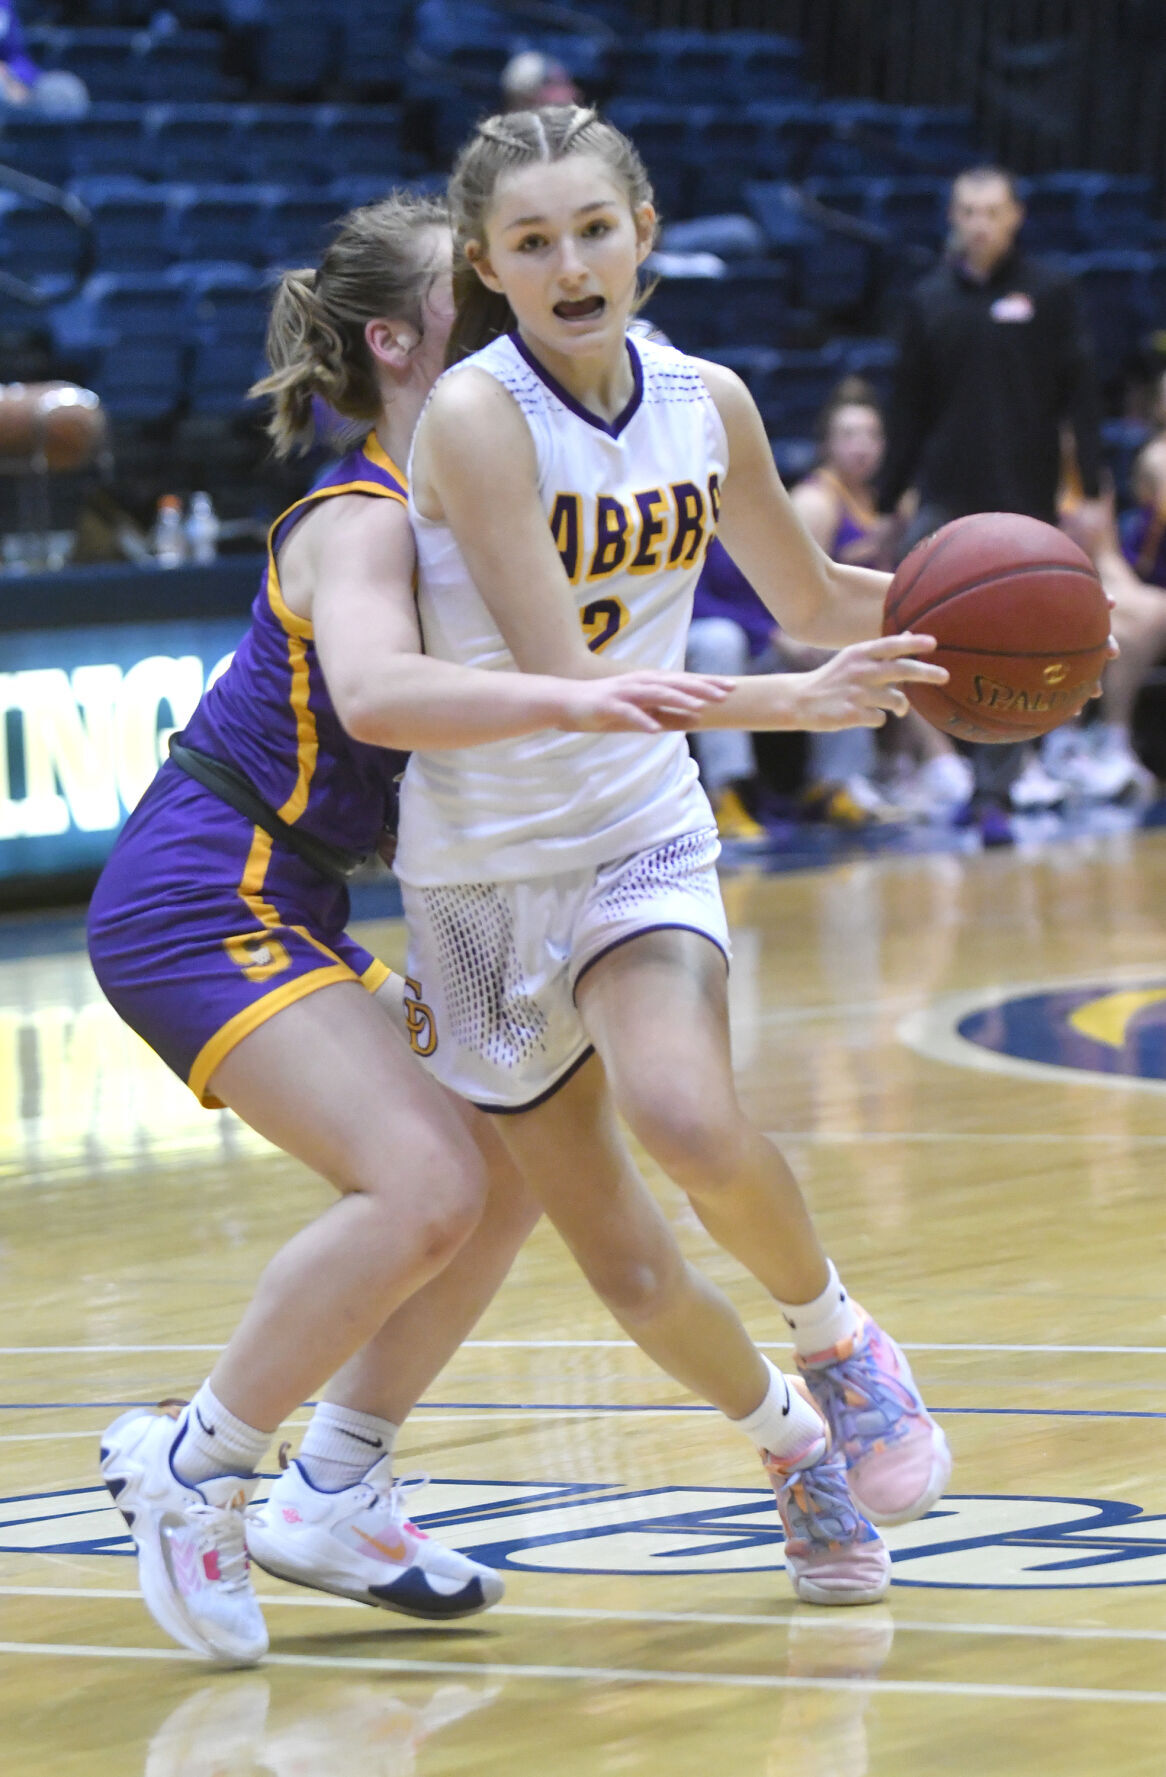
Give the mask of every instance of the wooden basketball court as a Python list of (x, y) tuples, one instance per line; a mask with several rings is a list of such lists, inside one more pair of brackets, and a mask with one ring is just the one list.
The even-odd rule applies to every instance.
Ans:
[[(1020, 1777), (1160, 1777), (1166, 1766), (1166, 1381), (1162, 1176), (1166, 1147), (1166, 836), (1132, 834), (1075, 840), (1032, 853), (880, 857), (809, 874), (726, 876), (735, 947), (735, 1029), (744, 1096), (765, 1129), (782, 1132), (850, 1286), (903, 1341), (957, 1455), (952, 1495), (926, 1522), (889, 1534), (897, 1578), (887, 1606), (831, 1611), (796, 1605), (780, 1562), (780, 1526), (746, 1447), (643, 1360), (589, 1296), (550, 1231), (538, 1231), (499, 1300), (402, 1436), (400, 1468), (434, 1477), (415, 1514), (440, 1536), (508, 1569), (508, 1598), (495, 1612), (443, 1631), (260, 1579), (273, 1653), (258, 1671), (219, 1674), (166, 1643), (137, 1598), (122, 1522), (97, 1484), (97, 1435), (122, 1404), (193, 1392), (273, 1248), (326, 1202), (325, 1189), (230, 1118), (202, 1110), (101, 1002), (74, 933), (27, 921), (7, 929), (0, 969), (0, 1277), (5, 1310), (0, 1385), (0, 1579), (3, 1723), (0, 1769), (25, 1777), (276, 1777), (638, 1773), (748, 1777)], [(716, 1250), (670, 1188), (660, 1187), (690, 1251), (733, 1293), (758, 1338), (777, 1346), (783, 1327), (756, 1287)], [(356, 928), (391, 963), (403, 952), (399, 924)]]

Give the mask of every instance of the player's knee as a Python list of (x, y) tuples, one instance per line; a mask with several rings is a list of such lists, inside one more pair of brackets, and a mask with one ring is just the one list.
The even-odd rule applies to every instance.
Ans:
[(691, 1191), (714, 1189), (717, 1181), (735, 1175), (742, 1134), (741, 1120), (734, 1107), (668, 1099), (640, 1107), (628, 1118), (640, 1142), (674, 1182)]
[(596, 1293), (619, 1322), (626, 1327), (648, 1324), (664, 1310), (670, 1297), (673, 1280), (671, 1267), (651, 1257), (628, 1253), (611, 1255), (589, 1273), (589, 1280)]
[(480, 1221), (487, 1199), (489, 1177), (483, 1159), (469, 1140), (416, 1137), (395, 1143), (364, 1143), (342, 1161), (331, 1181), (345, 1194), (360, 1194), (373, 1208), (377, 1225), (396, 1232), (398, 1238), (407, 1227), (414, 1245), (425, 1254), (452, 1256)]

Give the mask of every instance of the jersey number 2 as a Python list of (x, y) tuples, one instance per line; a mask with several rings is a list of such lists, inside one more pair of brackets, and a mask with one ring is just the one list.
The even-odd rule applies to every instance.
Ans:
[(622, 601), (615, 597), (606, 597), (589, 602), (581, 611), (580, 619), (588, 647), (592, 652), (600, 652), (628, 622), (628, 612)]

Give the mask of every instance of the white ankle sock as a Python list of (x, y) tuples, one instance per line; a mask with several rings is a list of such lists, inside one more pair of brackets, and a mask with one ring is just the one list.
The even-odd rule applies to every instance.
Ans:
[(777, 1303), (794, 1336), (795, 1350), (800, 1357), (809, 1357), (824, 1352), (854, 1334), (858, 1327), (858, 1318), (854, 1306), (840, 1281), (833, 1262), (828, 1260), (828, 1275), (827, 1287), (812, 1301), (801, 1304)]
[(399, 1428), (388, 1420), (338, 1404), (321, 1401), (315, 1409), (300, 1450), (298, 1459), (312, 1485), (322, 1491), (340, 1491), (357, 1483), (373, 1464), (392, 1451)]
[(746, 1435), (755, 1446), (779, 1457), (790, 1456), (803, 1449), (815, 1438), (822, 1435), (825, 1429), (821, 1414), (811, 1406), (768, 1359), (763, 1357), (770, 1378), (767, 1393), (758, 1407), (747, 1416), (729, 1423)]
[(272, 1433), (257, 1430), (238, 1419), (217, 1400), (208, 1383), (203, 1383), (184, 1415), (184, 1429), (172, 1464), (180, 1478), (194, 1485), (218, 1475), (252, 1475), (270, 1442)]

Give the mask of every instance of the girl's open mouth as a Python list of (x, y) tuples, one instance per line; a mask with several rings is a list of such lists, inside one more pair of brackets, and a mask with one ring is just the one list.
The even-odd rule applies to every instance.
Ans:
[(560, 318), (569, 320), (574, 319), (592, 318), (602, 312), (606, 305), (603, 296), (593, 295), (573, 301), (565, 300), (555, 304), (553, 312)]

